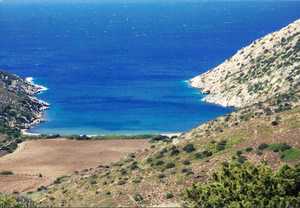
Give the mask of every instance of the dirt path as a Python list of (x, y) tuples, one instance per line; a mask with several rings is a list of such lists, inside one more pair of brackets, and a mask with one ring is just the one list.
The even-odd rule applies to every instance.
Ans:
[[(22, 143), (14, 153), (0, 157), (0, 171), (6, 170), (11, 171), (15, 174), (11, 176), (0, 176), (0, 192), (11, 192), (15, 191), (22, 192), (35, 190), (37, 188), (42, 185), (47, 185), (60, 176), (70, 174), (77, 170), (82, 170), (88, 168), (95, 167), (99, 165), (105, 165), (118, 160), (122, 157), (129, 153), (144, 149), (150, 144), (145, 140), (114, 140), (82, 141), (62, 139), (51, 139), (47, 140), (33, 140)], [(42, 177), (39, 176), (41, 173)]]

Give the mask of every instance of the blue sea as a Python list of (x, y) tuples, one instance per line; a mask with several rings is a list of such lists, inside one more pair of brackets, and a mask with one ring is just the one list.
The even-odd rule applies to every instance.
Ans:
[(30, 130), (35, 133), (86, 134), (131, 134), (177, 132), (186, 131), (202, 123), (232, 111), (232, 109), (202, 102), (203, 95), (197, 90), (190, 87), (185, 81), (204, 72), (222, 62), (242, 47), (260, 37), (285, 26), (300, 17), (300, 2), (276, 1), (164, 1), (102, 1), (80, 3), (62, 2), (25, 3), (4, 1), (0, 4), (0, 69), (15, 73), (23, 77), (33, 77), (36, 83), (46, 86), (49, 90), (37, 96), (51, 104), (51, 108), (45, 112), (45, 121)]

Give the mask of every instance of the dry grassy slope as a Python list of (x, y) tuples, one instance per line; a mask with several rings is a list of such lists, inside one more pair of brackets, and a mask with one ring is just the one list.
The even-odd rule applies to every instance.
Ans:
[(198, 76), (190, 80), (191, 85), (208, 93), (205, 99), (206, 101), (219, 104), (226, 106), (243, 107), (254, 104), (259, 101), (263, 101), (277, 94), (285, 93), (297, 88), (299, 89), (300, 81), (300, 19), (277, 32), (272, 33), (254, 42), (248, 46), (240, 50), (231, 58), (220, 65), (204, 74)]
[[(274, 169), (285, 163), (294, 164), (300, 161), (300, 106), (291, 110), (275, 113), (269, 115), (259, 114), (255, 116), (243, 117), (244, 113), (239, 111), (229, 116), (220, 118), (183, 135), (181, 139), (168, 143), (161, 142), (153, 144), (152, 148), (135, 155), (130, 155), (119, 162), (107, 167), (99, 167), (86, 172), (81, 172), (66, 178), (45, 190), (31, 194), (32, 199), (43, 205), (62, 206), (125, 206), (144, 205), (151, 206), (160, 205), (172, 206), (181, 203), (181, 193), (186, 187), (197, 181), (206, 181), (212, 173), (223, 161), (241, 158), (236, 153), (241, 150), (244, 157), (251, 161), (258, 163), (263, 160), (267, 161)], [(281, 159), (280, 154), (270, 150), (258, 151), (258, 147), (261, 143), (274, 144), (287, 143), (295, 149), (286, 157)], [(192, 144), (196, 150), (187, 153), (183, 148), (188, 144)], [(139, 195), (144, 199), (138, 202)], [(277, 123), (273, 122), (275, 117)]]

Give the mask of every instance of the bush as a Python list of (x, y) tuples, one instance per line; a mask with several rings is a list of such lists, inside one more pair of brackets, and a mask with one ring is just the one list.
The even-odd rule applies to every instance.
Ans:
[(254, 149), (252, 147), (248, 147), (244, 150), (247, 152), (250, 152)]
[(152, 142), (167, 141), (171, 140), (170, 139), (168, 136), (158, 135), (154, 137), (149, 141)]
[(174, 197), (175, 196), (171, 193), (169, 192), (167, 193), (166, 194), (166, 199), (170, 199)]
[(192, 163), (188, 160), (185, 160), (181, 162), (185, 165), (190, 165)]
[(2, 172), (1, 170), (0, 175), (13, 175), (15, 174), (11, 171), (5, 170), (3, 171)]
[(243, 163), (247, 160), (247, 158), (241, 155), (237, 158), (237, 161), (242, 164)]
[(118, 181), (117, 185), (122, 185), (126, 184), (126, 181), (122, 180), (121, 180), (119, 181)]
[(199, 208), (214, 207), (270, 207), (286, 207), (297, 208), (300, 203), (300, 167), (292, 168), (288, 166), (284, 166), (274, 174), (271, 168), (264, 164), (256, 166), (246, 161), (244, 164), (232, 163), (224, 164), (219, 172), (215, 173), (209, 182), (195, 184), (186, 190), (184, 195), (184, 199), (186, 207), (195, 207)]
[(47, 187), (43, 186), (41, 186), (36, 190), (38, 191), (42, 191), (47, 190)]
[(183, 173), (186, 173), (192, 171), (190, 168), (184, 168), (180, 171)]
[(239, 149), (236, 153), (236, 155), (240, 156), (240, 154), (241, 156), (243, 152), (240, 150)]
[(278, 144), (273, 144), (269, 145), (269, 149), (273, 150), (273, 152), (283, 152), (292, 148), (291, 146), (285, 143), (282, 143)]
[(155, 164), (156, 166), (160, 166), (164, 164), (164, 161), (160, 160), (158, 160)]
[(152, 163), (153, 159), (153, 158), (150, 157), (146, 159), (147, 164), (148, 163)]
[(190, 153), (196, 150), (195, 149), (195, 148), (193, 144), (188, 144), (182, 148), (184, 149), (183, 150), (188, 153)]
[(223, 141), (218, 142), (216, 146), (217, 151), (221, 151), (225, 149), (226, 147), (227, 141), (225, 140), (221, 140)]
[(172, 146), (170, 149), (170, 155), (173, 156), (177, 155), (181, 152), (179, 150), (176, 146)]
[(0, 207), (3, 208), (35, 208), (36, 206), (32, 201), (24, 197), (15, 197), (7, 195), (0, 194)]
[(265, 143), (263, 143), (259, 145), (258, 148), (259, 150), (263, 150), (267, 148), (268, 148), (269, 145)]
[(170, 162), (168, 163), (167, 163), (165, 167), (167, 168), (165, 169), (170, 169), (175, 167), (175, 163), (171, 162)]
[(195, 154), (195, 158), (197, 159), (201, 159), (205, 158), (205, 157), (202, 152), (199, 152)]
[(159, 174), (158, 177), (160, 179), (165, 178), (167, 176), (164, 174)]
[(134, 183), (139, 183), (143, 180), (142, 179), (141, 177), (138, 177), (134, 179), (131, 181)]
[(135, 201), (140, 202), (144, 200), (142, 196), (139, 194), (135, 194), (133, 197)]

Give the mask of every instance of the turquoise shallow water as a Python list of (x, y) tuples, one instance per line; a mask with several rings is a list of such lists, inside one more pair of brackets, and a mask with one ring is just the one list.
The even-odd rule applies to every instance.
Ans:
[(227, 2), (153, 3), (128, 3), (117, 1), (113, 3), (57, 4), (18, 4), (0, 3), (0, 68), (27, 77), (34, 77), (37, 83), (47, 86), (49, 90), (38, 96), (52, 105), (45, 115), (46, 121), (30, 131), (42, 133), (81, 134), (128, 134), (174, 132), (185, 131), (215, 117), (228, 113), (231, 109), (201, 102), (203, 95), (197, 90), (190, 88), (185, 81), (222, 62), (240, 48), (248, 44), (253, 40), (282, 27), (300, 17), (300, 3), (271, 1), (265, 2)]

